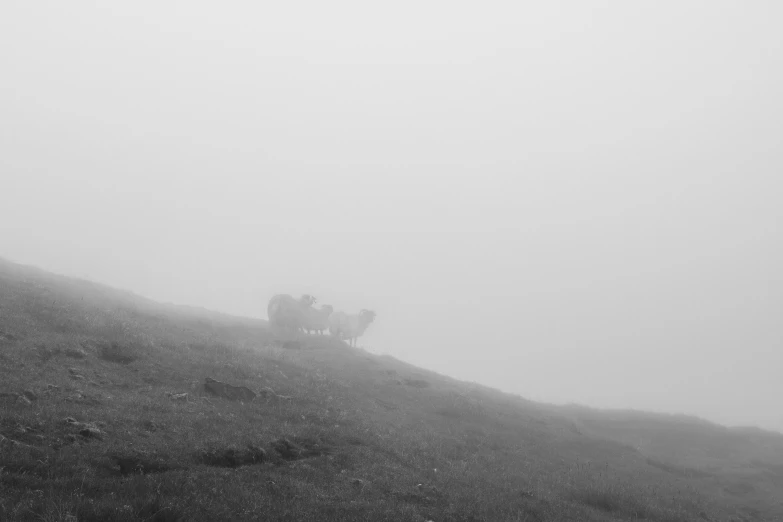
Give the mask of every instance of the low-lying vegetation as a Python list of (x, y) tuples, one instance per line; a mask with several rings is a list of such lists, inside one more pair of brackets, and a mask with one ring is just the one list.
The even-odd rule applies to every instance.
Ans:
[(237, 447), (233, 446), (225, 447), (210, 447), (202, 451), (199, 456), (200, 462), (210, 466), (233, 468), (246, 465), (250, 465), (264, 462), (267, 458), (267, 454), (264, 449), (249, 442), (245, 447)]
[(127, 345), (123, 345), (116, 342), (103, 342), (98, 345), (97, 352), (98, 357), (106, 361), (122, 364), (129, 364), (137, 360), (139, 357), (136, 350), (132, 347)]
[(259, 322), (166, 307), (109, 289), (0, 262), (0, 520), (72, 521), (327, 520), (354, 521), (558, 521), (647, 520), (665, 522), (751, 520), (774, 520), (783, 516), (774, 498), (783, 491), (773, 460), (765, 459), (764, 473), (739, 483), (736, 476), (671, 464), (628, 443), (594, 435), (595, 426), (520, 398), (418, 369), (388, 356), (375, 356), (323, 337), (301, 338), (297, 350), (276, 341)]

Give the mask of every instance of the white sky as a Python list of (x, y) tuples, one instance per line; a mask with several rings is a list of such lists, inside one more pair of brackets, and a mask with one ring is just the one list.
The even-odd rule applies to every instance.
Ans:
[(349, 312), (372, 307), (379, 316), (362, 341), (371, 351), (387, 353), (455, 377), (478, 381), (537, 400), (689, 413), (727, 424), (752, 424), (783, 431), (783, 236), (783, 30), (783, 3), (769, 1), (601, 2), (218, 2), (196, 1), (74, 2), (5, 0), (0, 8), (0, 256), (135, 291), (152, 298), (264, 318), (267, 300), (276, 292), (308, 293)]

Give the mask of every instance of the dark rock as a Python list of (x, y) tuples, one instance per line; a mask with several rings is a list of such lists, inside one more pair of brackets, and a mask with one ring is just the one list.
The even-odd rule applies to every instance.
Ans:
[(272, 448), (285, 460), (296, 460), (324, 455), (332, 453), (332, 448), (323, 445), (314, 440), (307, 438), (294, 437), (294, 441), (284, 438), (277, 439), (271, 443)]
[[(137, 351), (134, 347), (123, 345), (116, 343), (101, 343), (98, 347), (98, 356), (102, 359), (107, 361), (125, 365), (129, 364), (138, 359)], [(138, 369), (134, 369), (133, 371), (138, 371)]]
[(38, 398), (37, 394), (31, 390), (23, 390), (23, 394), (28, 400), (32, 401), (36, 401)]
[(235, 386), (215, 380), (209, 377), (206, 377), (204, 386), (206, 391), (216, 396), (231, 400), (236, 400), (244, 402), (251, 402), (256, 396), (255, 392), (246, 387), (240, 386)]
[(296, 460), (300, 458), (302, 454), (302, 449), (285, 438), (275, 440), (271, 444), (272, 448), (285, 460)]
[(210, 466), (234, 468), (246, 465), (258, 464), (267, 460), (267, 456), (266, 452), (263, 448), (249, 443), (245, 448), (240, 449), (231, 446), (219, 449), (213, 448), (203, 451), (200, 455), (200, 460), (205, 464)]
[(103, 439), (103, 432), (96, 427), (86, 426), (79, 431), (80, 435), (86, 438), (90, 438)]

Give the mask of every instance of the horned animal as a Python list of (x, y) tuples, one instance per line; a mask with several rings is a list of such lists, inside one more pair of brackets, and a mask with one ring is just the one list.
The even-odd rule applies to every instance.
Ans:
[(375, 319), (376, 313), (370, 310), (361, 310), (359, 314), (347, 314), (344, 312), (336, 312), (331, 315), (329, 321), (329, 329), (331, 334), (337, 338), (342, 340), (346, 340), (350, 346), (355, 346), (357, 339), (365, 332), (367, 328)]
[(275, 329), (285, 332), (296, 333), (302, 329), (306, 322), (306, 317), (308, 313), (308, 309), (312, 309), (312, 305), (317, 301), (315, 297), (307, 294), (302, 295), (298, 300), (287, 294), (279, 294), (272, 297), (269, 302), (267, 310), (270, 326)]

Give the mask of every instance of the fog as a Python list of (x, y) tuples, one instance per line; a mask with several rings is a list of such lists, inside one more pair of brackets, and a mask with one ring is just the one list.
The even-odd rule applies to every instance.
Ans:
[(783, 37), (779, 28), (783, 7), (775, 2), (339, 2), (32, 2), (5, 0), (0, 7), (0, 257), (134, 291), (155, 299), (266, 319), (266, 304), (274, 293), (309, 294), (350, 313), (368, 307), (379, 314), (359, 344), (457, 378), (480, 382), (539, 401), (693, 414), (721, 423), (783, 430), (783, 320), (783, 204)]

